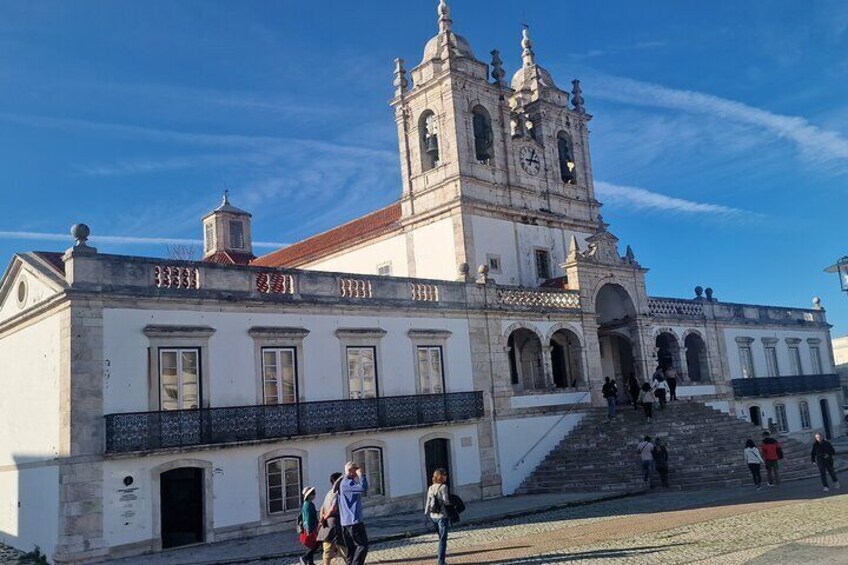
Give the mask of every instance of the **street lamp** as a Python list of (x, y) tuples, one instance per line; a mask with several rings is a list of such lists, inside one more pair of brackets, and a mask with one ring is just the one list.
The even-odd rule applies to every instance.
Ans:
[(835, 263), (835, 264), (825, 269), (825, 272), (832, 273), (838, 273), (840, 282), (841, 290), (844, 292), (848, 292), (848, 256), (844, 256)]

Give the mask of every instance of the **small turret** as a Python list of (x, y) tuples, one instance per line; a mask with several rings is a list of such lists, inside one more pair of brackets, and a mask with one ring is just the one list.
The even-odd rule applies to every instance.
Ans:
[(229, 191), (224, 191), (222, 202), (218, 207), (203, 218), (204, 234), (204, 247), (203, 260), (210, 262), (236, 264), (247, 264), (254, 256), (252, 251), (251, 214), (230, 204), (229, 199)]

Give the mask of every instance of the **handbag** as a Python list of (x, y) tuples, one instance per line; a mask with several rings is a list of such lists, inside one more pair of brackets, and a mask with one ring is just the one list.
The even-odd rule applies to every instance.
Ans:
[(299, 540), (301, 544), (309, 549), (314, 549), (318, 546), (317, 538), (317, 534), (318, 530), (317, 529), (311, 532), (301, 531), (299, 534)]

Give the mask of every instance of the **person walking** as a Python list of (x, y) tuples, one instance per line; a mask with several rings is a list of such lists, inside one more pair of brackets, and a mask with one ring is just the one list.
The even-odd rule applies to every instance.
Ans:
[(323, 552), (323, 565), (331, 565), (333, 559), (337, 556), (345, 558), (346, 554), (340, 522), (338, 497), (342, 473), (335, 472), (329, 476), (331, 487), (324, 500), (319, 513), (319, 527), (317, 541), (322, 544)]
[(655, 375), (654, 379), (652, 380), (651, 387), (655, 396), (659, 401), (660, 410), (663, 410), (666, 404), (668, 385), (661, 373)]
[(669, 488), (669, 483), (668, 479), (669, 475), (669, 455), (666, 447), (659, 438), (654, 440), (654, 448), (652, 453), (653, 457), (654, 465), (660, 477), (661, 485), (666, 488)]
[(651, 440), (650, 436), (646, 435), (642, 441), (637, 446), (636, 451), (640, 458), (643, 474), (643, 480), (647, 486), (650, 486), (650, 476), (653, 465), (653, 455), (654, 445)]
[(756, 490), (760, 490), (762, 488), (761, 467), (765, 462), (759, 450), (752, 439), (747, 439), (743, 453), (744, 459), (751, 473)]
[(307, 552), (299, 559), (301, 565), (315, 565), (314, 560), (314, 556), (320, 546), (317, 541), (318, 519), (317, 512), (313, 501), (316, 495), (316, 488), (308, 486), (302, 490), (303, 502), (301, 512), (301, 520), (302, 530), (300, 534), (300, 541), (307, 548)]
[(651, 422), (652, 418), (653, 405), (656, 400), (650, 385), (647, 383), (643, 383), (641, 393), (639, 394), (638, 401), (643, 407), (647, 422)]
[(638, 411), (639, 407), (639, 398), (640, 388), (638, 382), (636, 378), (635, 373), (631, 372), (628, 378), (627, 383), (628, 392), (630, 397), (630, 400), (634, 407), (634, 410)]
[(615, 418), (616, 412), (616, 406), (618, 390), (617, 389), (617, 384), (608, 377), (605, 377), (605, 382), (602, 388), (602, 396), (607, 400), (608, 414), (608, 420), (610, 421)]
[(363, 521), (362, 496), (368, 492), (368, 482), (366, 476), (356, 463), (350, 461), (345, 464), (345, 474), (340, 483), (338, 502), (345, 547), (347, 551), (346, 565), (364, 565), (368, 551), (369, 544), (365, 525)]
[(767, 474), (768, 487), (779, 486), (780, 482), (779, 473), (779, 460), (782, 455), (782, 449), (776, 439), (770, 437), (770, 431), (763, 431), (762, 435), (763, 439), (760, 446), (760, 453), (764, 462)]
[(835, 450), (832, 445), (828, 440), (824, 439), (821, 433), (815, 433), (814, 440), (811, 452), (811, 458), (813, 463), (817, 464), (819, 470), (824, 493), (829, 491), (827, 476), (829, 474), (836, 489), (841, 488), (834, 467), (834, 462)]
[(437, 529), (439, 538), (438, 549), (438, 565), (446, 565), (446, 555), (448, 532), (450, 523), (449, 514), (449, 507), (451, 506), (450, 497), (447, 485), (447, 474), (446, 470), (442, 468), (437, 468), (432, 475), (432, 485), (428, 488), (425, 504), (425, 512), (430, 518)]
[(665, 380), (668, 385), (669, 393), (669, 401), (677, 401), (677, 395), (676, 395), (678, 375), (673, 365), (669, 365), (666, 369), (664, 373)]

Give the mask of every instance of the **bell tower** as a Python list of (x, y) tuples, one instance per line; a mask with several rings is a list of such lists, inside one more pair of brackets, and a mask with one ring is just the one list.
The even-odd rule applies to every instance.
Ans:
[(225, 190), (221, 204), (211, 212), (203, 217), (204, 241), (204, 250), (203, 261), (246, 263), (254, 257), (252, 249), (251, 214), (230, 204), (228, 191)]

